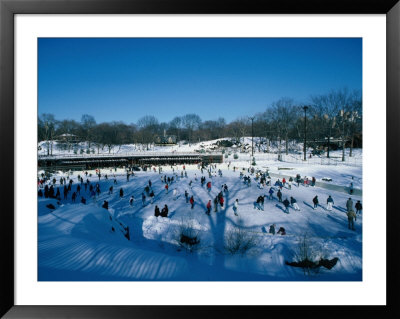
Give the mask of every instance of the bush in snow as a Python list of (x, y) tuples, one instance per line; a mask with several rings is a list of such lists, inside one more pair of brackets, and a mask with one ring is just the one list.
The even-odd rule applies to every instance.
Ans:
[(88, 154), (90, 154), (90, 149), (87, 149), (86, 152)]
[(224, 248), (228, 253), (232, 254), (244, 254), (253, 248), (257, 246), (258, 242), (258, 238), (256, 235), (244, 230), (239, 226), (233, 226), (227, 230), (224, 239)]
[(84, 152), (84, 150), (82, 149), (80, 149), (80, 154), (83, 154)]
[(306, 274), (317, 273), (319, 270), (318, 261), (322, 258), (320, 249), (318, 249), (309, 236), (308, 233), (304, 233), (298, 240), (297, 246), (293, 254), (293, 263), (286, 262), (286, 264), (294, 266), (295, 265), (302, 268), (305, 275)]
[(238, 159), (238, 154), (236, 152), (233, 157), (235, 158), (233, 159)]
[(194, 228), (193, 221), (191, 220), (184, 220), (182, 219), (177, 232), (177, 238), (176, 240), (180, 246), (191, 252), (196, 249), (197, 249), (199, 242), (200, 244), (199, 232), (195, 229)]

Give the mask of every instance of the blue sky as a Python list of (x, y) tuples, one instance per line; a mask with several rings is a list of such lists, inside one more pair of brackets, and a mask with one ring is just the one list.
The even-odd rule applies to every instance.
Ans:
[(343, 88), (362, 90), (362, 38), (235, 38), (231, 39), (223, 38), (182, 39), (176, 38), (40, 38), (38, 42), (38, 113), (53, 113), (57, 119), (73, 119), (80, 121), (82, 114), (92, 114), (98, 122), (122, 121), (126, 123), (136, 123), (138, 119), (146, 115), (155, 115), (160, 122), (168, 122), (175, 117), (196, 112), (203, 120), (212, 120), (223, 117), (229, 122), (239, 117), (264, 111), (275, 101), (283, 97), (290, 97), (300, 104), (309, 102), (310, 95), (316, 95)]

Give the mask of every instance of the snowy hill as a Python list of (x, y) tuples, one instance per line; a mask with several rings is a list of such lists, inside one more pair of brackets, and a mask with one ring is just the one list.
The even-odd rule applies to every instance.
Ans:
[[(57, 204), (56, 200), (38, 198), (38, 222), (39, 280), (139, 280), (174, 281), (178, 280), (201, 281), (233, 281), (237, 280), (282, 281), (314, 280), (319, 281), (362, 280), (362, 214), (357, 217), (354, 231), (347, 228), (346, 203), (349, 195), (342, 191), (334, 191), (321, 187), (291, 186), (282, 188), (283, 198), (295, 197), (301, 210), (295, 212), (291, 207), (288, 215), (276, 197), (276, 186), (273, 200), (265, 199), (264, 210), (257, 209), (254, 204), (258, 196), (268, 194), (269, 187), (262, 189), (258, 187), (254, 176), (247, 172), (250, 159), (248, 153), (242, 153), (236, 161), (231, 154), (224, 164), (217, 165), (210, 178), (207, 172), (203, 171), (206, 181), (212, 181), (212, 188), (209, 193), (200, 183), (201, 172), (196, 165), (186, 165), (187, 177), (180, 178), (183, 167), (163, 167), (163, 173), (139, 171), (128, 182), (123, 168), (116, 171), (117, 185), (113, 184), (113, 178), (99, 180), (92, 171), (91, 183), (99, 183), (102, 192), (96, 199), (90, 198), (90, 193), (82, 188), (81, 193), (88, 201), (86, 205), (80, 203), (79, 194), (76, 203), (71, 203), (71, 196)], [(288, 166), (289, 162), (283, 163), (274, 159), (263, 159), (260, 152), (256, 157), (256, 167), (265, 171), (264, 166), (268, 166), (271, 173), (297, 174), (315, 176), (319, 179), (327, 175), (333, 176), (336, 185), (347, 185), (351, 179), (361, 189), (362, 181), (362, 168), (357, 165), (310, 165), (290, 163), (291, 170), (281, 170), (282, 166)], [(299, 243), (306, 237), (315, 260), (338, 258), (338, 263), (330, 270), (322, 267), (305, 275), (302, 268), (287, 266), (285, 262), (295, 261)], [(227, 184), (230, 192), (224, 193), (225, 204), (214, 213), (214, 204), (210, 217), (205, 212), (208, 200), (213, 200), (220, 191), (223, 184)], [(201, 241), (189, 251), (180, 241), (181, 234), (188, 231)], [(232, 253), (232, 240), (239, 232), (249, 246), (245, 251)], [(146, 197), (146, 204), (142, 208), (141, 195), (150, 179), (156, 197), (153, 204)], [(242, 173), (251, 177), (251, 186), (245, 185), (237, 170), (233, 173), (233, 165), (247, 168)], [(154, 217), (155, 204), (161, 209), (166, 203), (169, 208), (168, 218)], [(178, 180), (171, 183), (168, 194), (164, 190), (165, 183), (161, 179), (165, 173), (166, 177), (178, 176)], [(269, 228), (273, 224), (286, 229), (286, 235), (268, 234)], [(332, 212), (326, 211), (326, 198), (331, 194), (335, 201)], [(192, 210), (184, 195), (186, 189), (196, 202)], [(317, 194), (322, 205), (314, 211), (312, 199)], [(232, 207), (235, 199), (239, 199), (238, 216), (234, 215)], [(127, 225), (130, 230), (130, 241), (124, 236), (123, 230)], [(72, 191), (76, 189), (78, 172), (74, 172)], [(109, 201), (109, 210), (100, 207), (105, 199)], [(103, 169), (101, 174), (115, 174), (114, 170)], [(59, 176), (67, 176), (61, 172), (55, 175), (58, 188)], [(50, 202), (56, 207), (53, 211), (45, 206)], [(135, 199), (133, 205), (128, 204), (131, 194)], [(354, 202), (363, 199), (359, 196), (351, 196)], [(107, 190), (114, 185), (114, 193), (109, 195)], [(119, 197), (119, 188), (124, 190), (124, 198)], [(178, 194), (175, 200), (172, 192), (175, 188)], [(222, 176), (217, 175), (218, 168), (222, 170)], [(278, 179), (272, 176), (273, 183)]]

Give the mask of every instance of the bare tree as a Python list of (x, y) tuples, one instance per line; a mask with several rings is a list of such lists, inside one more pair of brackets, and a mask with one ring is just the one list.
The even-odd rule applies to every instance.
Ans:
[(88, 146), (89, 150), (91, 146), (91, 141), (93, 138), (93, 130), (96, 125), (96, 122), (93, 116), (87, 114), (83, 114), (81, 118), (81, 125), (84, 136), (84, 137), (88, 142)]
[(198, 115), (194, 114), (187, 114), (183, 116), (182, 119), (183, 126), (187, 129), (188, 133), (188, 137), (189, 143), (190, 143), (192, 139), (193, 131), (198, 129), (202, 121), (201, 122), (201, 118)]
[(58, 122), (55, 118), (53, 114), (43, 113), (39, 119), (39, 123), (43, 125), (42, 133), (47, 146), (47, 155), (52, 155), (53, 147), (53, 141), (55, 134)]

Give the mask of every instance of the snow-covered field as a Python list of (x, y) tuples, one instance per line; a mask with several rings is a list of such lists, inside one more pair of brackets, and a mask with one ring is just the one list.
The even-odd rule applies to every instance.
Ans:
[[(81, 195), (87, 199), (86, 205), (82, 204), (78, 194), (76, 203), (72, 203), (70, 193), (67, 200), (38, 198), (38, 253), (39, 280), (89, 280), (136, 281), (301, 281), (307, 280), (326, 281), (362, 281), (362, 214), (357, 217), (354, 231), (347, 228), (346, 201), (350, 196), (343, 191), (334, 191), (321, 187), (309, 187), (293, 185), (291, 189), (283, 188), (283, 198), (295, 197), (301, 210), (295, 212), (291, 207), (289, 214), (285, 213), (283, 205), (276, 199), (276, 189), (273, 200), (265, 199), (264, 210), (254, 209), (254, 203), (258, 196), (267, 194), (269, 188), (259, 189), (254, 177), (246, 171), (250, 165), (250, 154), (239, 152), (236, 161), (231, 153), (217, 168), (222, 170), (222, 178), (217, 174), (210, 179), (205, 169), (206, 182), (212, 181), (212, 189), (210, 193), (200, 183), (201, 172), (196, 165), (186, 165), (187, 177), (181, 178), (182, 164), (173, 169), (164, 165), (162, 174), (151, 171), (139, 171), (128, 182), (124, 170), (103, 169), (100, 181), (92, 170), (91, 184), (100, 183), (101, 195), (93, 200), (82, 186)], [(336, 165), (308, 164), (297, 161), (276, 161), (276, 154), (256, 153), (256, 168), (276, 174), (315, 176), (318, 182), (324, 177), (332, 177), (332, 184), (346, 186), (353, 181), (355, 188), (362, 189), (362, 151), (354, 150), (354, 156), (359, 162), (353, 164), (336, 162)], [(294, 261), (301, 239), (306, 236), (315, 259), (340, 259), (331, 270), (322, 267), (306, 275), (301, 268), (287, 266), (284, 261)], [(233, 254), (228, 251), (228, 237), (236, 232), (239, 228), (243, 237), (253, 244), (246, 252)], [(223, 184), (227, 184), (229, 192), (225, 194), (224, 208), (214, 212), (214, 205), (210, 216), (205, 214), (207, 202), (218, 194)], [(192, 252), (179, 245), (179, 240), (182, 229), (190, 229), (201, 241)], [(152, 205), (147, 197), (145, 207), (142, 207), (141, 194), (150, 179), (156, 198)], [(167, 195), (160, 177), (164, 175), (172, 177), (176, 172), (180, 180), (172, 182)], [(252, 182), (250, 187), (244, 184), (237, 170), (233, 173), (233, 166), (245, 168), (244, 174), (251, 176)], [(155, 204), (161, 209), (166, 203), (170, 209), (167, 218), (153, 216)], [(283, 226), (286, 230), (286, 236), (268, 234), (270, 224), (276, 224), (276, 230)], [(327, 196), (331, 194), (335, 202), (332, 213), (325, 210)], [(195, 204), (192, 210), (184, 195), (185, 189), (194, 196)], [(314, 211), (311, 199), (317, 194), (321, 205)], [(239, 199), (238, 216), (234, 215), (232, 207), (235, 199)], [(78, 172), (74, 172), (72, 191), (76, 191)], [(130, 241), (124, 235), (124, 229), (128, 225), (130, 232)], [(109, 200), (109, 211), (101, 207), (104, 200)], [(58, 188), (59, 176), (67, 176), (60, 171), (56, 176)], [(331, 152), (332, 157), (341, 155), (341, 151)], [(131, 194), (135, 199), (133, 205), (128, 204)], [(125, 193), (122, 199), (118, 194), (121, 187)], [(354, 203), (362, 198), (358, 196), (351, 196)], [(113, 183), (112, 174), (116, 174), (118, 184)], [(54, 210), (45, 207), (50, 203), (56, 206)], [(178, 197), (174, 200), (173, 189), (178, 191)], [(113, 184), (113, 194), (109, 195), (108, 190)], [(189, 147), (178, 151), (194, 151)], [(110, 177), (104, 180), (105, 173)], [(191, 180), (193, 188), (188, 187)]]

